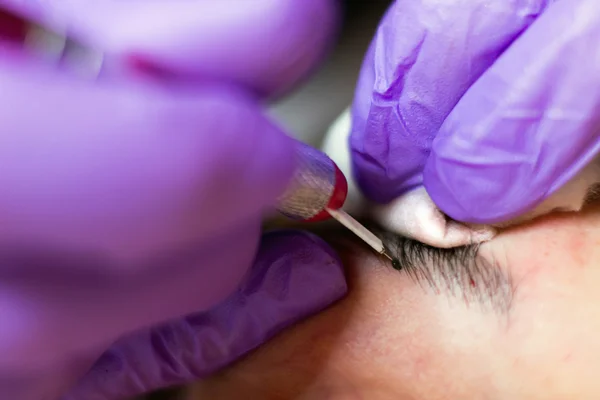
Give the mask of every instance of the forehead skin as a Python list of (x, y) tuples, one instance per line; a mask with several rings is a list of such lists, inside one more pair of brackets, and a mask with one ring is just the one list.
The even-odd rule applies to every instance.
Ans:
[(258, 399), (515, 399), (600, 399), (600, 382), (596, 372), (600, 367), (600, 263), (600, 207), (593, 207), (579, 214), (549, 216), (524, 226), (508, 230), (482, 248), (482, 255), (491, 258), (510, 271), (516, 290), (511, 309), (505, 315), (481, 309), (476, 303), (466, 306), (462, 300), (435, 294), (414, 284), (408, 277), (384, 265), (381, 260), (362, 250), (339, 249), (349, 274), (350, 293), (347, 297), (323, 313), (285, 332), (247, 358), (220, 374), (196, 386), (197, 398), (226, 399), (235, 398)]
[[(595, 205), (580, 213), (550, 216), (504, 233), (489, 246), (500, 253), (505, 254), (516, 286), (516, 292), (505, 337), (507, 355), (503, 375), (510, 378), (512, 392), (529, 399), (600, 399), (600, 382), (596, 372), (600, 366), (600, 304), (600, 207)], [(519, 380), (519, 373), (528, 380), (525, 384)]]

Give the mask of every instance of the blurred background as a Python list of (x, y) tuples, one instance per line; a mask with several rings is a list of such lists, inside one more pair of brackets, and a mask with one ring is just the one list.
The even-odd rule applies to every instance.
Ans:
[(363, 57), (375, 32), (378, 23), (391, 1), (381, 0), (344, 0), (345, 12), (343, 25), (336, 47), (324, 64), (306, 83), (288, 96), (277, 103), (271, 109), (271, 115), (283, 125), (289, 129), (290, 134), (314, 146), (318, 146), (327, 128), (352, 101), (356, 82)]
[[(380, 19), (392, 0), (343, 0), (345, 9), (342, 29), (335, 48), (321, 67), (311, 78), (295, 91), (271, 106), (269, 113), (293, 136), (316, 147), (320, 146), (323, 137), (329, 126), (352, 102), (356, 82), (363, 57), (374, 34)], [(137, 400), (205, 400), (194, 396), (192, 387), (186, 388), (175, 388), (151, 394)]]

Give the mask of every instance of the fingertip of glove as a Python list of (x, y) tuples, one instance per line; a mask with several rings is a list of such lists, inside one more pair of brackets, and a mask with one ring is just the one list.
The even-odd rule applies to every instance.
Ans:
[[(523, 184), (516, 182), (523, 182), (522, 178), (518, 180), (518, 174), (510, 173), (507, 169), (495, 171), (480, 165), (468, 165), (453, 159), (448, 158), (441, 160), (432, 155), (427, 162), (423, 175), (424, 185), (429, 195), (437, 207), (446, 215), (456, 221), (473, 224), (495, 224), (515, 217), (538, 200)], [(505, 175), (514, 177), (511, 183), (500, 175)]]
[[(446, 215), (456, 221), (472, 223), (484, 223), (489, 222), (485, 217), (481, 218), (485, 211), (480, 209), (486, 205), (479, 202), (477, 207), (470, 207), (467, 205), (473, 203), (468, 199), (473, 199), (469, 193), (471, 185), (468, 184), (469, 178), (465, 176), (469, 173), (461, 168), (460, 179), (461, 185), (457, 187), (457, 181), (453, 177), (459, 169), (446, 165), (441, 169), (433, 155), (426, 164), (423, 174), (423, 183), (429, 196), (437, 207)], [(460, 192), (456, 189), (460, 187)], [(443, 161), (442, 164), (448, 164)]]

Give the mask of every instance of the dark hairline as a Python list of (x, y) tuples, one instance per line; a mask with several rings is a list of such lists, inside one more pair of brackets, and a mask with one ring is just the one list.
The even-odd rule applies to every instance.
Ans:
[(491, 308), (502, 313), (508, 312), (511, 306), (514, 295), (514, 287), (510, 273), (504, 269), (501, 265), (489, 256), (480, 254), (480, 246), (477, 244), (445, 249), (430, 246), (371, 225), (370, 229), (383, 240), (392, 256), (398, 258), (402, 272), (426, 290), (463, 299), (467, 305), (477, 303), (485, 309)]

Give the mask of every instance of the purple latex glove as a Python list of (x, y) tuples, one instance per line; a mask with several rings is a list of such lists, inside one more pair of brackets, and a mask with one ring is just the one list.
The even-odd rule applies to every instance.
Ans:
[[(345, 285), (339, 264), (322, 242), (301, 233), (265, 238), (258, 253), (262, 214), (284, 190), (293, 171), (294, 142), (264, 116), (259, 95), (279, 94), (307, 74), (323, 53), (335, 23), (335, 3), (321, 0), (243, 2), (215, 1), (147, 3), (96, 2), (87, 12), (76, 2), (55, 2), (56, 7), (20, 10), (36, 18), (64, 22), (88, 41), (119, 55), (131, 51), (161, 60), (163, 67), (191, 82), (183, 88), (165, 87), (146, 80), (104, 79), (94, 84), (3, 52), (0, 61), (0, 85), (3, 103), (0, 112), (1, 206), (0, 251), (0, 394), (13, 400), (54, 399), (66, 394), (104, 352), (115, 368), (95, 367), (80, 383), (71, 398), (110, 400), (205, 374), (237, 358), (289, 324), (330, 304), (344, 293)], [(243, 282), (242, 289), (225, 303), (220, 303)], [(220, 17), (211, 25), (206, 21), (211, 12)], [(153, 32), (152, 38), (135, 32)], [(150, 327), (174, 321), (162, 328)]]
[(545, 0), (445, 1), (399, 0), (394, 3), (382, 21), (364, 63), (353, 106), (352, 157), (357, 181), (367, 196), (378, 202), (387, 202), (423, 184), (439, 208), (455, 220), (474, 223), (492, 223), (507, 220), (532, 209), (569, 180), (597, 154), (600, 142), (596, 127), (599, 121), (600, 83), (596, 69), (598, 55), (597, 40), (600, 30), (600, 3), (592, 0), (556, 1)]

